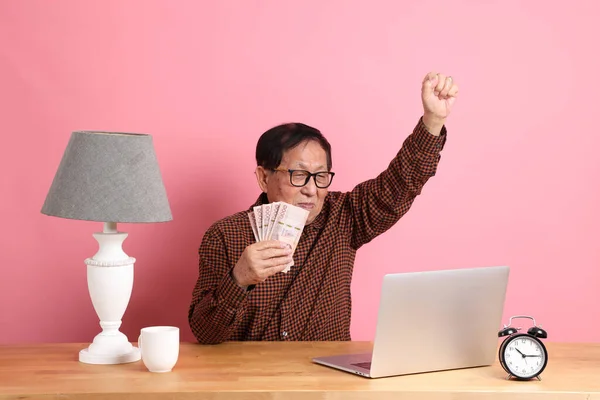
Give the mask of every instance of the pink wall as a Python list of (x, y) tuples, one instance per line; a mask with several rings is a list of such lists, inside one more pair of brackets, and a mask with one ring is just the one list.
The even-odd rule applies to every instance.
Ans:
[(253, 174), (253, 150), (259, 134), (282, 121), (298, 120), (320, 127), (332, 143), (336, 178), (332, 190), (347, 190), (383, 169), (421, 115), (420, 81), (431, 68), (452, 74), (461, 86), (461, 97), (449, 122), (449, 138), (438, 173), (400, 224), (362, 249), (356, 260), (352, 336), (358, 340), (372, 339), (382, 275), (389, 272), (506, 264), (513, 267), (504, 315), (531, 314), (548, 329), (552, 341), (600, 341), (600, 252), (597, 238), (600, 213), (598, 106), (598, 49), (600, 4), (591, 0), (551, 7), (547, 1), (259, 1), (58, 1), (0, 2), (0, 47), (2, 211), (3, 223), (0, 258), (0, 343), (88, 341), (100, 330), (87, 291), (84, 259), (97, 251), (92, 235), (102, 224), (58, 219), (40, 215), (40, 209), (71, 132), (84, 128), (152, 133), (175, 219), (167, 224), (119, 226), (130, 233), (124, 249), (137, 259), (134, 290), (122, 329), (134, 341), (142, 325), (173, 324), (182, 327), (182, 340), (193, 340), (185, 317), (197, 271), (197, 248), (207, 227), (215, 220), (251, 205), (258, 193)]

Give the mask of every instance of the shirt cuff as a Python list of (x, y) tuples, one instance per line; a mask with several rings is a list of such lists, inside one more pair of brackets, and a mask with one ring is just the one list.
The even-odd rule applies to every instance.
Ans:
[(438, 137), (430, 133), (424, 123), (422, 117), (421, 117), (418, 122), (417, 126), (415, 128), (413, 133), (415, 138), (415, 142), (419, 150), (425, 153), (430, 154), (436, 154), (440, 153), (444, 146), (446, 141), (447, 135), (447, 130), (444, 124)]

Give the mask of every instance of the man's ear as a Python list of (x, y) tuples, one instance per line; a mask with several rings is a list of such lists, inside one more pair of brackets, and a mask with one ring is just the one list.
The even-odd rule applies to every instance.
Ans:
[(261, 190), (265, 193), (267, 192), (267, 171), (261, 166), (257, 166), (255, 171), (256, 179), (257, 177), (257, 182)]

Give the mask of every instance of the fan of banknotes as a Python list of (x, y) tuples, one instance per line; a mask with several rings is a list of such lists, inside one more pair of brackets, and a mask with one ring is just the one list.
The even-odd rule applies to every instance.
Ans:
[[(256, 241), (274, 240), (278, 240), (289, 244), (292, 250), (292, 257), (298, 243), (310, 211), (284, 202), (274, 202), (253, 207), (253, 211), (249, 211), (248, 215)], [(293, 260), (292, 262), (288, 264), (283, 272), (288, 272), (294, 264)]]

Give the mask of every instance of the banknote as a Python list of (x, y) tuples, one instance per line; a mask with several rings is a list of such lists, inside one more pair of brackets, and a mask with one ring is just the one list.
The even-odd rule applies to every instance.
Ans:
[(293, 256), (303, 231), (309, 212), (302, 208), (283, 202), (275, 202), (253, 207), (253, 211), (249, 211), (248, 215), (256, 241), (273, 240), (278, 240), (288, 244), (292, 250), (292, 261), (288, 264), (283, 272), (288, 272), (294, 264)]
[(269, 224), (271, 217), (272, 204), (265, 204), (261, 206), (262, 216), (262, 224), (261, 235), (263, 239), (264, 240), (268, 240), (267, 233), (269, 226)]
[(248, 215), (254, 236), (257, 242), (260, 240), (258, 235), (256, 219), (255, 218), (254, 211), (252, 211), (248, 213)]
[(262, 211), (261, 206), (254, 206), (253, 208), (253, 212), (255, 220), (257, 231), (257, 241), (261, 241), (262, 239)]

